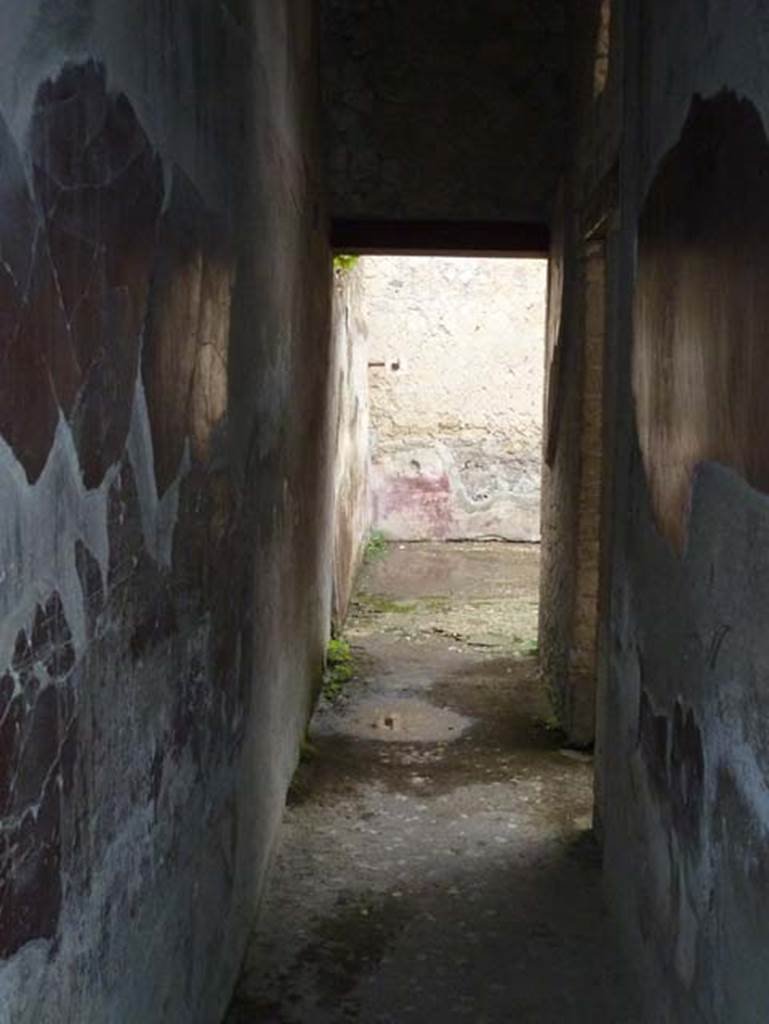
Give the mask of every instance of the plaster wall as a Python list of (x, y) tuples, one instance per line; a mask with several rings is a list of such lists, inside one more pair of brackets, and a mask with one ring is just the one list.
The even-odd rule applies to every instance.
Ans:
[(208, 1023), (221, 1019), (239, 966), (323, 655), (330, 606), (331, 510), (328, 319), (330, 280), (315, 134), (318, 101), (314, 7), (300, 0), (262, 4), (63, 0), (59, 3), (2, 1), (0, 48), (0, 666), (0, 1020), (5, 1024), (125, 1021)]
[(769, 994), (764, 953), (769, 943), (767, 895), (769, 805), (766, 720), (768, 533), (765, 403), (756, 396), (757, 381), (763, 380), (765, 288), (754, 279), (764, 265), (767, 149), (769, 19), (762, 5), (746, 2), (669, 4), (648, 0), (636, 10), (613, 5), (626, 69), (626, 109), (635, 111), (623, 138), (621, 220), (608, 270), (616, 308), (611, 318), (617, 407), (632, 412), (616, 418), (612, 562), (599, 772), (606, 883), (628, 950), (644, 976), (648, 1020), (762, 1022), (769, 1012)]
[(565, 154), (564, 114), (568, 47), (563, 3), (558, 0), (476, 0), (420, 0), (419, 4), (399, 0), (323, 0), (323, 78), (327, 102), (326, 157), (334, 217), (362, 219), (498, 220), (548, 222), (552, 197)]
[(367, 328), (363, 315), (362, 293), (363, 283), (362, 265), (358, 264), (336, 268), (334, 276), (333, 330), (337, 377), (335, 389), (336, 412), (334, 482), (335, 490), (332, 625), (336, 631), (344, 622), (370, 525), (368, 351)]
[(546, 261), (530, 260), (423, 257), (366, 257), (362, 258), (362, 315), (367, 327), (371, 413), (371, 489), (373, 526), (394, 540), (497, 538), (521, 541), (538, 540), (541, 449), (541, 397), (543, 382)]

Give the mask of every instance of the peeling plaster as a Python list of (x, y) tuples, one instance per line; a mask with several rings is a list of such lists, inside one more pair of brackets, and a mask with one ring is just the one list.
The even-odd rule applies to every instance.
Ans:
[(78, 657), (85, 652), (87, 634), (81, 585), (77, 570), (75, 553), (76, 543), (80, 540), (98, 561), (103, 581), (106, 585), (108, 557), (107, 514), (108, 493), (114, 478), (114, 470), (109, 472), (97, 490), (87, 490), (83, 484), (71, 431), (64, 419), (60, 418), (51, 452), (39, 480), (30, 485), (20, 464), (4, 441), (0, 437), (0, 492), (3, 496), (3, 512), (0, 521), (0, 665), (10, 661), (16, 636), (21, 628), (31, 629), (35, 607), (45, 601), (53, 590), (60, 593)]
[(135, 387), (133, 409), (127, 445), (127, 452), (131, 462), (139, 498), (139, 503), (146, 547), (152, 558), (164, 568), (170, 569), (172, 560), (174, 531), (178, 519), (179, 491), (183, 479), (191, 467), (189, 440), (185, 441), (184, 451), (176, 477), (160, 498), (158, 494), (154, 466), (152, 438), (143, 383), (139, 374)]

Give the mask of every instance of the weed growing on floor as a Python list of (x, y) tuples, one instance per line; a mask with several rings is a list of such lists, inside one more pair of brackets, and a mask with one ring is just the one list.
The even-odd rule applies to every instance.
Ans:
[(364, 553), (364, 560), (369, 563), (383, 557), (387, 551), (387, 540), (382, 532), (375, 530), (370, 535), (365, 546)]
[(341, 694), (345, 685), (349, 682), (353, 675), (353, 660), (350, 645), (346, 640), (339, 638), (332, 638), (328, 644), (326, 654), (326, 665), (323, 679), (322, 692), (324, 697), (329, 700), (334, 700)]

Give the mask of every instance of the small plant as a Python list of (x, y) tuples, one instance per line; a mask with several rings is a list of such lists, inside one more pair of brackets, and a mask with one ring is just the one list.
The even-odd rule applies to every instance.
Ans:
[(382, 558), (386, 554), (388, 543), (382, 531), (374, 530), (369, 536), (364, 549), (364, 557), (365, 561), (370, 562)]
[(288, 806), (300, 804), (307, 800), (312, 795), (314, 775), (313, 764), (319, 752), (310, 740), (309, 727), (300, 743), (298, 761), (286, 794), (286, 802)]
[(564, 735), (560, 722), (554, 710), (550, 710), (546, 714), (536, 717), (535, 722), (539, 727), (552, 736), (561, 740)]
[(299, 764), (305, 764), (310, 763), (317, 754), (317, 750), (310, 740), (308, 735), (306, 734), (300, 745), (299, 758)]
[(350, 645), (345, 639), (335, 638), (329, 641), (326, 653), (326, 665), (323, 678), (322, 694), (327, 700), (334, 700), (340, 695), (345, 685), (349, 682), (353, 675), (353, 660)]
[(333, 264), (334, 270), (344, 272), (352, 269), (357, 263), (360, 257), (358, 255), (346, 254), (336, 254), (333, 258)]
[(531, 658), (538, 657), (539, 653), (539, 644), (537, 638), (527, 638), (525, 639), (521, 639), (517, 644), (517, 653), (522, 657), (529, 657)]

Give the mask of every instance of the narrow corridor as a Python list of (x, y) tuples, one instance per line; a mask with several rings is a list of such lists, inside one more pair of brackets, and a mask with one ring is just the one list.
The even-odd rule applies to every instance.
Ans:
[(588, 757), (561, 748), (539, 683), (536, 658), (537, 546), (469, 543), (396, 545), (368, 559), (345, 632), (352, 646), (354, 675), (338, 696), (322, 699), (312, 725), (306, 755), (292, 786), (265, 904), (227, 1024), (318, 1022), (540, 1022), (618, 1024), (639, 1020), (629, 981), (622, 974), (601, 902), (598, 854), (591, 835), (592, 773)]

